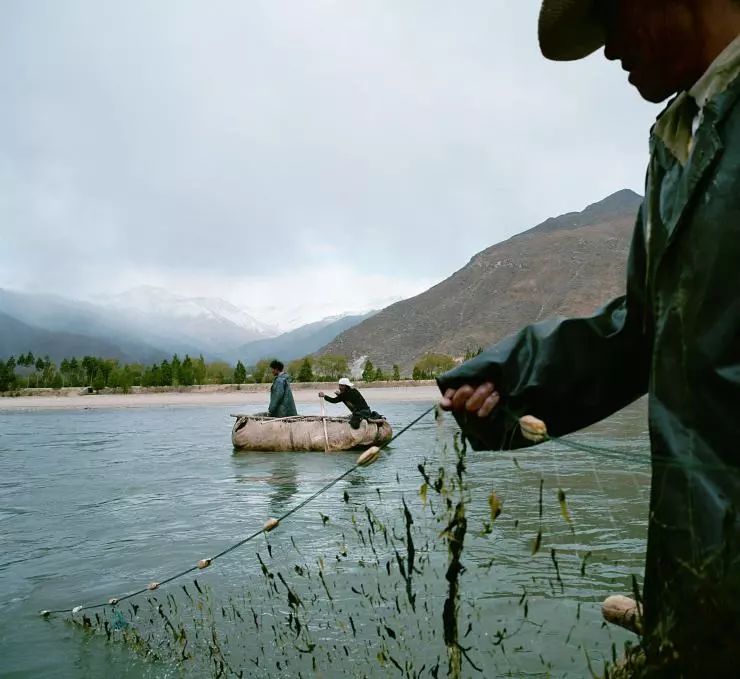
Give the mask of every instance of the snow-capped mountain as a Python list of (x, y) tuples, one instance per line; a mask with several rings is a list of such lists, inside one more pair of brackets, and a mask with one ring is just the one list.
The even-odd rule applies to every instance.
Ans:
[(348, 310), (340, 314), (336, 314), (336, 305), (331, 302), (325, 304), (313, 303), (308, 309), (305, 305), (257, 306), (246, 306), (248, 313), (278, 329), (280, 333), (286, 333), (314, 323), (330, 323), (351, 316), (362, 316), (402, 300), (402, 296), (395, 295), (372, 299), (363, 306)]
[(203, 353), (207, 359), (254, 360), (270, 355), (278, 355), (286, 361), (317, 350), (344, 330), (366, 318), (367, 314), (357, 316), (341, 314), (304, 324), (287, 333), (279, 334), (275, 327), (255, 318), (252, 314), (222, 299), (202, 297), (185, 297), (157, 287), (142, 286), (119, 294), (98, 296), (94, 300), (82, 301), (45, 294), (37, 294), (0, 289), (0, 341), (0, 349), (9, 354), (30, 351), (47, 353), (56, 358), (98, 352), (105, 356), (130, 361), (157, 361), (174, 353), (196, 355)]
[(97, 297), (95, 302), (109, 313), (114, 313), (141, 337), (158, 346), (166, 346), (182, 352), (199, 350), (214, 355), (221, 355), (230, 348), (248, 342), (271, 337), (279, 333), (277, 329), (256, 319), (245, 311), (220, 298), (194, 297), (185, 297), (154, 286), (141, 286), (119, 294)]
[(195, 297), (186, 297), (169, 292), (165, 289), (153, 286), (140, 286), (115, 295), (98, 296), (95, 301), (108, 308), (114, 308), (131, 313), (143, 314), (148, 316), (169, 317), (179, 319), (194, 319), (206, 316), (213, 321), (231, 323), (249, 333), (256, 339), (278, 335), (278, 328), (260, 321), (242, 309), (221, 298)]
[(279, 334), (279, 327), (258, 320), (244, 310), (236, 306), (225, 300), (218, 298), (194, 298), (193, 301), (216, 316), (224, 318), (241, 327), (250, 332), (256, 333), (264, 337), (271, 337)]

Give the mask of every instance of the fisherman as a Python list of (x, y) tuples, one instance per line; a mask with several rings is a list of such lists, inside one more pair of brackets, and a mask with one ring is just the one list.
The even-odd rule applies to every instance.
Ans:
[(273, 360), (269, 366), (274, 377), (271, 389), (270, 403), (268, 409), (268, 416), (278, 418), (295, 416), (298, 414), (296, 408), (290, 385), (291, 379), (289, 375), (284, 371), (284, 364), (278, 360)]
[(362, 420), (373, 419), (383, 419), (379, 413), (372, 411), (364, 398), (360, 392), (347, 377), (343, 377), (338, 382), (338, 389), (335, 393), (337, 397), (331, 397), (320, 391), (318, 395), (329, 403), (338, 403), (343, 402), (351, 412), (350, 421), (350, 426), (354, 429), (358, 429)]
[(545, 422), (550, 434), (560, 436), (594, 423), (648, 393), (652, 478), (643, 600), (643, 648), (648, 669), (632, 669), (633, 676), (708, 677), (736, 676), (740, 662), (740, 451), (740, 120), (740, 0), (543, 0), (538, 32), (543, 56), (555, 60), (579, 60), (605, 45), (605, 58), (619, 60), (643, 98), (655, 104), (673, 96), (652, 130), (645, 198), (638, 215), (628, 265), (626, 293), (590, 317), (540, 323), (528, 327), (439, 378), (443, 408), (451, 410), (475, 450), (514, 448), (529, 444), (513, 426), (518, 415), (531, 414)]

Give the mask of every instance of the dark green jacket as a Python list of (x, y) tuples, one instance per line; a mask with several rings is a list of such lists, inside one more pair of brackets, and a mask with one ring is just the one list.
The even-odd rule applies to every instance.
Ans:
[(290, 376), (285, 372), (281, 372), (275, 377), (271, 387), (271, 397), (268, 412), (271, 417), (285, 417), (296, 416), (297, 412), (290, 385)]
[[(693, 649), (711, 647), (715, 658), (727, 651), (728, 635), (738, 634), (740, 615), (740, 532), (734, 510), (740, 508), (740, 104), (740, 79), (708, 102), (686, 166), (680, 163), (657, 132), (661, 119), (653, 130), (646, 196), (638, 217), (629, 260), (626, 293), (591, 317), (547, 322), (530, 326), (438, 379), (440, 389), (493, 380), (511, 412), (543, 418), (551, 435), (564, 435), (592, 424), (647, 393), (653, 470), (644, 597), (648, 645), (669, 637), (687, 668)], [(501, 410), (484, 422), (470, 415), (457, 418), (474, 449), (505, 449), (528, 445)], [(719, 626), (720, 633), (705, 631), (708, 618)]]

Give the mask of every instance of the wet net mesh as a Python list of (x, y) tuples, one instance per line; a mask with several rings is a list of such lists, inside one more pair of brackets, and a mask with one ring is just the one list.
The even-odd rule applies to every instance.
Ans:
[(599, 603), (609, 593), (629, 593), (641, 577), (644, 563), (645, 521), (636, 521), (624, 498), (647, 508), (649, 489), (649, 458), (643, 443), (624, 438), (625, 450), (636, 460), (632, 465), (597, 469), (598, 457), (587, 451), (568, 451), (567, 474), (562, 471), (565, 452), (554, 442), (515, 453), (469, 453), (451, 421), (440, 420), (430, 435), (428, 448), (406, 456), (401, 438), (380, 462), (396, 466), (395, 478), (374, 484), (372, 467), (354, 470), (327, 492), (332, 510), (303, 507), (295, 522), (285, 521), (202, 571), (196, 569), (167, 585), (120, 602), (66, 614), (67, 619), (89, 633), (127, 647), (149, 662), (154, 675), (171, 672), (188, 676), (380, 677), (565, 676), (603, 675), (636, 636), (602, 621)]

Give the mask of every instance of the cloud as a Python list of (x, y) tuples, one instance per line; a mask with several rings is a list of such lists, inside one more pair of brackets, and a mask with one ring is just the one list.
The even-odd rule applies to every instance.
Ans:
[(324, 266), (305, 266), (292, 270), (288, 276), (266, 275), (243, 275), (201, 274), (194, 277), (185, 272), (171, 271), (164, 274), (158, 270), (124, 272), (115, 280), (118, 289), (130, 289), (145, 283), (161, 287), (167, 285), (187, 296), (223, 297), (266, 323), (288, 330), (312, 321), (332, 316), (338, 312), (359, 314), (380, 309), (394, 302), (415, 296), (440, 281), (433, 279), (387, 275), (372, 271), (359, 270), (350, 263), (335, 262)]
[(280, 305), (290, 293), (300, 304), (324, 295), (329, 306), (346, 300), (301, 283), (312, 270), (342, 273), (341, 283), (361, 307), (378, 297), (375, 288), (409, 290), (452, 273), (476, 252), (552, 215), (577, 209), (625, 186), (640, 190), (647, 153), (647, 128), (656, 111), (630, 92), (619, 69), (598, 57), (574, 64), (551, 64), (539, 57), (535, 37), (537, 3), (473, 0), (463, 7), (438, 0), (351, 2), (332, 0), (176, 2), (14, 1), (0, 8), (0, 215), (0, 285), (82, 294), (118, 290), (129, 280), (160, 284), (180, 293), (188, 282), (227, 298), (242, 289), (245, 306)]

